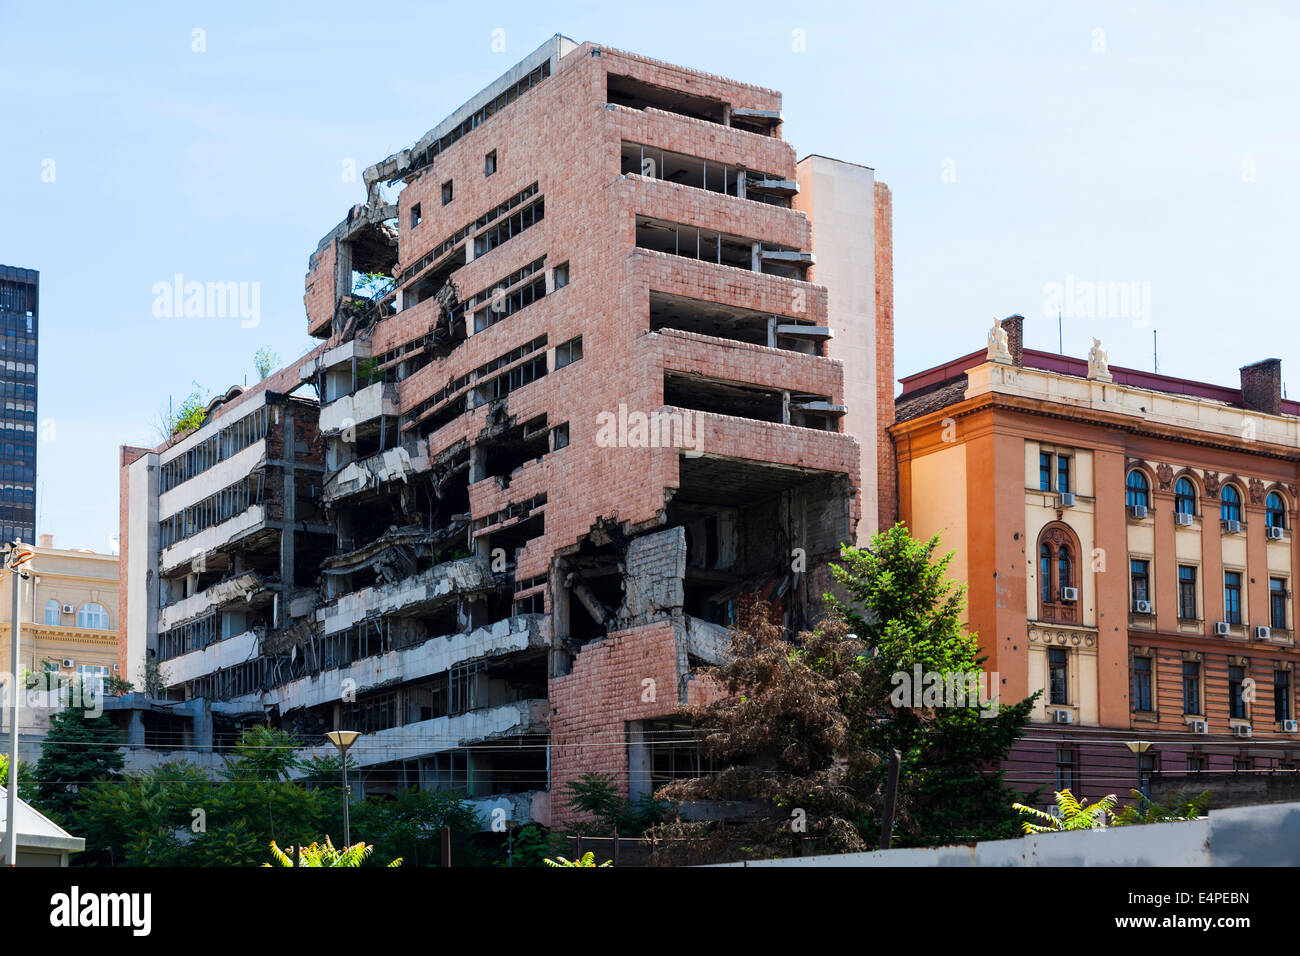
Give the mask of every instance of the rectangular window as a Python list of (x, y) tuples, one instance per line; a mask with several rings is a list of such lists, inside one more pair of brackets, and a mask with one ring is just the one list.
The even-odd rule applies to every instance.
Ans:
[(1133, 660), (1133, 706), (1136, 711), (1148, 712), (1152, 711), (1152, 658), (1143, 656), (1135, 656)]
[(410, 214), (410, 224), (411, 228), (418, 226), (422, 221), (422, 208), (420, 203), (416, 203), (411, 207)]
[(1184, 714), (1195, 715), (1201, 715), (1200, 680), (1200, 663), (1193, 661), (1184, 661), (1182, 665), (1183, 697)]
[(1069, 789), (1073, 792), (1075, 788), (1075, 752), (1070, 747), (1058, 747), (1056, 755), (1056, 787), (1058, 791)]
[(1062, 648), (1049, 648), (1049, 703), (1064, 705), (1068, 703), (1067, 695), (1068, 677), (1068, 652)]
[(492, 176), (497, 170), (497, 152), (494, 150), (486, 153), (484, 162), (485, 176)]
[(553, 287), (557, 290), (566, 286), (569, 282), (569, 266), (568, 261), (555, 266), (553, 276)]
[(1061, 493), (1067, 493), (1071, 491), (1070, 472), (1070, 461), (1069, 456), (1057, 455), (1057, 486), (1056, 490)]
[(448, 180), (441, 185), (441, 200), (443, 205), (447, 205), (452, 201), (453, 195), (453, 180)]
[(1275, 720), (1279, 722), (1291, 719), (1291, 703), (1290, 672), (1285, 670), (1274, 670), (1274, 702)]
[(1197, 773), (1205, 771), (1205, 756), (1197, 754), (1189, 754), (1187, 758), (1186, 768), (1188, 772)]
[(569, 443), (569, 425), (567, 422), (556, 426), (553, 430), (553, 450), (558, 450), (567, 447)]
[(1279, 630), (1285, 630), (1287, 625), (1286, 604), (1286, 580), (1281, 578), (1269, 578), (1270, 627)]
[(1239, 625), (1242, 621), (1241, 594), (1241, 572), (1229, 571), (1224, 573), (1224, 595), (1225, 621), (1230, 624)]
[[(1149, 562), (1145, 560), (1131, 560), (1131, 588), (1132, 610), (1138, 611), (1140, 602), (1149, 606), (1150, 599), (1149, 580)], [(1145, 609), (1142, 613), (1149, 613)]]
[(556, 346), (556, 359), (555, 368), (559, 369), (576, 362), (583, 357), (582, 336), (578, 337)]
[(1245, 719), (1246, 715), (1245, 703), (1242, 696), (1242, 686), (1244, 678), (1244, 668), (1240, 666), (1229, 666), (1228, 675), (1229, 716), (1233, 719)]
[(1045, 491), (1051, 491), (1051, 462), (1052, 456), (1047, 453), (1040, 453), (1039, 458), (1039, 476), (1040, 490)]
[(1196, 582), (1196, 566), (1179, 566), (1179, 618), (1187, 620), (1197, 620)]

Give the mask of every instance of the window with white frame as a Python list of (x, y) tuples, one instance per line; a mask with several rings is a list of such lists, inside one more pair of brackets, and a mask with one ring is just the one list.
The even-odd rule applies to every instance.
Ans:
[(78, 627), (109, 630), (109, 621), (107, 609), (95, 602), (91, 602), (82, 606), (78, 612)]

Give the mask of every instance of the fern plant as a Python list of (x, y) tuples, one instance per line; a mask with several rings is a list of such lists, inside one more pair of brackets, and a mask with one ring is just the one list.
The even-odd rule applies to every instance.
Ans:
[[(327, 834), (323, 845), (314, 843), (299, 848), (298, 867), (360, 867), (373, 851), (373, 846), (361, 843), (339, 849), (335, 848)], [(283, 867), (295, 867), (292, 855), (279, 848), (275, 841), (271, 841), (270, 847), (275, 863)], [(388, 869), (402, 865), (402, 858), (397, 858), (388, 864)], [(263, 867), (271, 867), (273, 863), (264, 863)]]
[(577, 860), (569, 860), (564, 857), (558, 857), (554, 859), (546, 858), (544, 862), (551, 867), (608, 867), (612, 866), (612, 861), (607, 861), (600, 864), (595, 863), (594, 853), (589, 851)]
[(1027, 834), (1104, 828), (1115, 816), (1113, 808), (1118, 800), (1114, 794), (1107, 795), (1090, 806), (1086, 801), (1079, 801), (1068, 788), (1056, 793), (1056, 802), (1060, 816), (1018, 803), (1012, 804), (1012, 808), (1024, 815), (1044, 821), (1040, 824), (1028, 820), (1022, 821), (1023, 832)]

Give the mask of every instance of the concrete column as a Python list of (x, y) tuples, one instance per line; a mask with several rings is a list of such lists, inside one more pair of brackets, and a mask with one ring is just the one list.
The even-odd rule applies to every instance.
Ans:
[(192, 702), (193, 715), (192, 724), (192, 748), (200, 752), (210, 752), (213, 747), (213, 725), (211, 709), (207, 701), (202, 699)]
[(282, 467), (284, 485), (282, 507), (282, 524), (280, 548), (280, 578), (286, 599), (294, 584), (296, 501), (295, 470), (292, 463), (296, 457), (296, 441), (294, 412), (291, 406), (286, 405), (283, 420), (283, 457), (286, 462)]
[(137, 709), (130, 712), (125, 743), (127, 747), (139, 748), (144, 746), (145, 740), (145, 730), (142, 711)]
[(645, 721), (630, 721), (628, 725), (629, 783), (629, 799), (635, 802), (638, 798), (650, 796), (651, 791), (651, 762), (650, 747), (646, 739), (644, 728)]

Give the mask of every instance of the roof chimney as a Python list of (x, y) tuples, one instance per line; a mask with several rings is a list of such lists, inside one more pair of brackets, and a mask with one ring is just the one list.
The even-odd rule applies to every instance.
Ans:
[(1271, 358), (1240, 368), (1242, 402), (1247, 409), (1273, 415), (1281, 415), (1281, 360), (1276, 358)]
[(1023, 327), (1024, 317), (1019, 314), (1014, 314), (1002, 320), (1002, 328), (1007, 333), (1008, 347), (1012, 357), (1012, 365), (1017, 366), (1023, 366)]
[(39, 536), (39, 547), (46, 549), (53, 549), (54, 536), (51, 534), (43, 534)]

